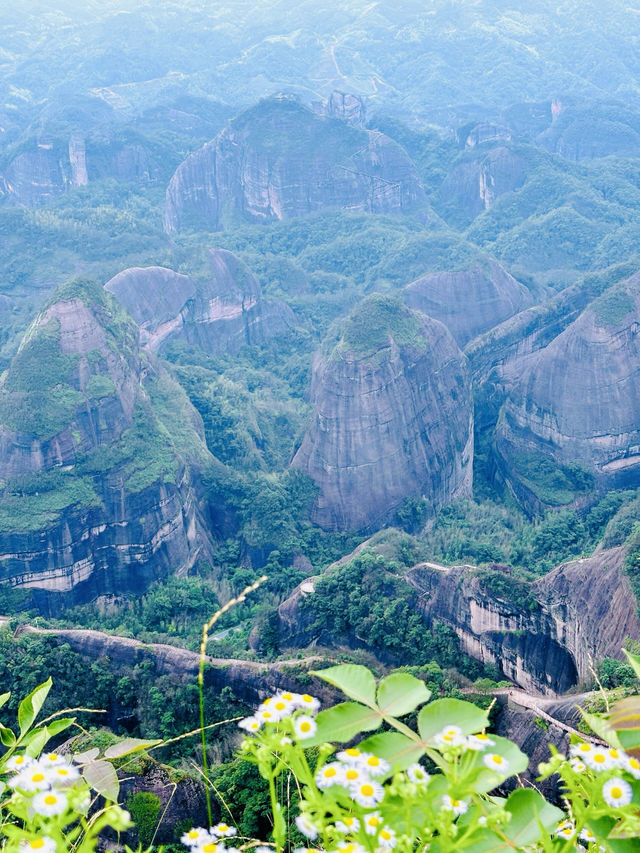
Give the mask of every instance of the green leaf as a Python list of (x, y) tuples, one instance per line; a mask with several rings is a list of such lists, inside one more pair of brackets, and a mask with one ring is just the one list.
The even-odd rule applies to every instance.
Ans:
[(382, 679), (378, 687), (377, 698), (378, 706), (383, 713), (388, 716), (398, 717), (410, 713), (429, 700), (431, 693), (422, 681), (408, 673), (396, 672)]
[(93, 748), (83, 753), (78, 753), (73, 755), (73, 759), (76, 763), (81, 764), (85, 764), (91, 762), (98, 757), (99, 753), (99, 748)]
[(16, 737), (12, 730), (0, 723), (0, 740), (4, 746), (11, 747), (16, 743)]
[[(516, 774), (524, 772), (528, 768), (529, 759), (514, 743), (507, 739), (491, 734), (490, 739), (494, 742), (494, 746), (488, 746), (484, 751), (476, 753), (473, 769), (469, 777), (465, 777), (465, 781), (474, 788), (476, 793), (485, 793), (493, 789), (505, 779)], [(503, 757), (508, 763), (506, 769), (502, 770), (489, 769), (484, 762), (485, 755), (497, 754)]]
[(104, 753), (104, 757), (110, 759), (120, 758), (132, 753), (154, 746), (162, 742), (161, 739), (157, 739), (149, 740), (133, 738), (127, 738), (107, 748)]
[(500, 838), (491, 829), (484, 829), (475, 834), (472, 842), (464, 847), (465, 853), (501, 853), (504, 851), (510, 851), (514, 853), (514, 849), (511, 843), (507, 842)]
[(47, 727), (45, 727), (36, 729), (29, 733), (29, 735), (23, 739), (26, 754), (33, 758), (37, 758), (41, 753), (49, 738)]
[(424, 753), (423, 747), (401, 733), (395, 732), (385, 732), (368, 737), (357, 746), (364, 752), (369, 752), (389, 762), (393, 772), (404, 770), (412, 764), (418, 761)]
[(98, 793), (108, 800), (117, 801), (119, 790), (119, 781), (115, 770), (113, 766), (110, 762), (102, 760), (97, 760), (86, 765), (83, 771), (83, 775), (87, 783)]
[(11, 692), (7, 692), (5, 693), (0, 695), (0, 708), (2, 708), (6, 703), (9, 699), (11, 695)]
[(76, 719), (75, 717), (71, 718), (60, 718), (51, 722), (47, 725), (47, 730), (50, 738), (60, 733), (68, 728), (75, 723)]
[(588, 826), (596, 836), (598, 840), (602, 840), (606, 839), (607, 849), (609, 849), (614, 853), (632, 853), (638, 850), (637, 838), (622, 839), (609, 837), (616, 825), (616, 821), (607, 816), (599, 818), (589, 818), (588, 822)]
[(418, 727), (420, 735), (423, 741), (427, 742), (446, 727), (453, 725), (458, 726), (465, 735), (476, 733), (486, 728), (489, 723), (487, 712), (468, 702), (452, 698), (447, 698), (434, 701), (422, 709), (418, 716)]
[(375, 678), (369, 669), (360, 665), (346, 664), (332, 667), (318, 671), (312, 672), (312, 674), (340, 689), (345, 695), (354, 700), (370, 707), (374, 707), (376, 689)]
[(42, 684), (37, 687), (27, 696), (21, 702), (18, 709), (18, 719), (21, 735), (25, 734), (28, 729), (30, 728), (38, 714), (52, 686), (52, 680), (50, 678)]
[(565, 816), (562, 810), (550, 804), (536, 791), (532, 789), (516, 789), (509, 797), (505, 806), (506, 810), (511, 813), (511, 819), (503, 831), (509, 839), (521, 847), (537, 843), (541, 838), (542, 833), (549, 835)]
[(631, 653), (625, 649), (623, 649), (625, 655), (637, 678), (640, 679), (640, 656)]
[(378, 711), (367, 708), (357, 703), (348, 702), (339, 704), (320, 712), (316, 717), (317, 731), (313, 738), (305, 739), (304, 744), (305, 748), (326, 742), (347, 742), (361, 732), (375, 730), (381, 725), (382, 718)]
[(579, 710), (584, 720), (592, 731), (602, 740), (616, 748), (621, 749), (621, 743), (616, 732), (604, 718), (600, 716), (586, 712), (583, 708), (579, 707)]
[(640, 747), (640, 696), (630, 696), (616, 702), (611, 709), (608, 724), (618, 737), (620, 743), (625, 750), (636, 749)]

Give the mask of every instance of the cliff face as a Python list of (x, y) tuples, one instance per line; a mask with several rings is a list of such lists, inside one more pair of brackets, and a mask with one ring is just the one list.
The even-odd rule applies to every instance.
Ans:
[(528, 474), (520, 472), (523, 458), (544, 457), (556, 466), (577, 464), (595, 476), (597, 484), (609, 487), (633, 485), (640, 481), (640, 397), (636, 380), (640, 359), (640, 274), (610, 289), (592, 303), (566, 328), (545, 347), (506, 366), (502, 372), (509, 389), (508, 397), (503, 406), (496, 433), (496, 447), (501, 469), (516, 493), (527, 486)]
[(440, 188), (440, 196), (444, 204), (455, 204), (456, 209), (464, 212), (466, 219), (470, 221), (493, 205), (496, 198), (504, 193), (515, 189), (523, 183), (526, 171), (526, 161), (506, 147), (500, 146), (487, 152), (480, 150), (473, 159), (467, 156), (452, 169)]
[(528, 290), (511, 276), (494, 260), (485, 266), (479, 265), (467, 270), (430, 273), (409, 284), (405, 290), (405, 300), (410, 307), (421, 311), (446, 325), (461, 348), (474, 338), (529, 307), (533, 300)]
[(311, 475), (321, 489), (311, 517), (325, 529), (361, 529), (378, 525), (407, 497), (419, 494), (428, 498), (434, 509), (471, 490), (473, 443), (473, 412), (467, 364), (447, 329), (440, 323), (379, 297), (362, 302), (342, 329), (341, 339), (331, 351), (315, 357), (311, 393), (314, 410), (312, 421), (292, 464)]
[(110, 592), (141, 591), (155, 578), (176, 571), (187, 571), (197, 560), (210, 554), (210, 541), (203, 522), (197, 485), (198, 473), (211, 460), (202, 438), (202, 423), (181, 389), (160, 366), (139, 351), (137, 328), (100, 286), (73, 284), (34, 321), (9, 369), (0, 390), (0, 580), (25, 593), (25, 598), (46, 613), (59, 613), (63, 607)]
[(169, 232), (199, 224), (212, 230), (239, 219), (255, 222), (294, 218), (331, 208), (378, 213), (427, 212), (428, 204), (416, 168), (402, 148), (383, 134), (357, 129), (340, 120), (316, 115), (291, 98), (281, 96), (264, 101), (239, 116), (214, 140), (187, 158), (174, 175), (168, 187), (164, 215), (165, 230)]
[(212, 278), (196, 285), (189, 277), (161, 267), (133, 268), (118, 274), (105, 285), (106, 289), (115, 295), (140, 327), (141, 343), (147, 349), (155, 351), (168, 339), (180, 337), (200, 346), (207, 354), (237, 353), (242, 346), (262, 343), (295, 324), (295, 318), (290, 308), (280, 301), (264, 299), (259, 283), (244, 262), (226, 250), (214, 249), (208, 252)]

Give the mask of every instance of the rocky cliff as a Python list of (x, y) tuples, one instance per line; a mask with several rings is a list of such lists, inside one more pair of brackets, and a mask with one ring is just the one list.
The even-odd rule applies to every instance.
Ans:
[(473, 411), (467, 363), (447, 329), (440, 322), (410, 310), (388, 297), (375, 296), (360, 304), (341, 328), (337, 342), (315, 357), (311, 393), (314, 411), (311, 423), (292, 464), (314, 478), (320, 490), (311, 518), (326, 529), (362, 529), (378, 526), (408, 497), (422, 495), (429, 500), (434, 510), (471, 489), (473, 445)]
[(189, 277), (161, 267), (133, 268), (121, 272), (104, 286), (114, 294), (140, 327), (141, 344), (154, 352), (166, 341), (180, 336), (211, 354), (227, 353), (235, 354), (245, 345), (261, 344), (295, 324), (293, 312), (285, 303), (263, 297), (259, 282), (242, 260), (226, 250), (213, 249), (208, 252), (211, 277), (197, 284)]
[(640, 398), (637, 385), (637, 374), (640, 364), (640, 275), (636, 275), (608, 290), (591, 304), (545, 347), (510, 363), (503, 368), (502, 375), (509, 391), (501, 411), (496, 432), (496, 453), (501, 472), (521, 502), (527, 503), (527, 491), (543, 504), (567, 503), (553, 494), (555, 486), (550, 480), (543, 491), (532, 486), (533, 475), (528, 460), (547, 460), (546, 466), (578, 466), (594, 477), (597, 485), (609, 488), (637, 484), (640, 480)]
[(407, 286), (405, 290), (405, 300), (410, 307), (421, 311), (446, 325), (461, 348), (474, 338), (529, 307), (533, 301), (530, 292), (510, 275), (495, 260), (464, 270), (428, 273)]
[(330, 208), (379, 213), (428, 212), (428, 204), (416, 168), (402, 148), (382, 133), (358, 129), (338, 119), (316, 115), (291, 97), (279, 96), (261, 102), (239, 116), (215, 139), (187, 158), (173, 176), (167, 190), (164, 218), (165, 230), (171, 232), (186, 227), (218, 229), (226, 223), (241, 220), (260, 222), (298, 217)]
[(203, 441), (201, 421), (181, 389), (157, 363), (139, 350), (137, 328), (102, 286), (88, 282), (75, 282), (65, 287), (32, 324), (0, 387), (0, 580), (23, 592), (25, 600), (50, 613), (107, 592), (142, 591), (153, 579), (173, 571), (185, 571), (210, 552), (210, 541), (203, 522), (197, 483), (199, 470), (212, 463)]

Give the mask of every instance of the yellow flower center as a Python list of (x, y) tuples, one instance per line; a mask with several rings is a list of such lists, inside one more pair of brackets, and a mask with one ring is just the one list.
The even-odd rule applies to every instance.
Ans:
[(379, 766), (380, 762), (379, 758), (375, 756), (370, 756), (367, 760), (367, 764), (370, 766), (375, 767)]
[(355, 748), (349, 748), (345, 750), (345, 753), (351, 757), (358, 757), (361, 753), (359, 749)]
[(37, 850), (42, 849), (44, 846), (44, 840), (40, 838), (30, 841), (30, 845), (29, 845), (32, 849)]
[(371, 816), (368, 821), (368, 824), (371, 826), (376, 827), (379, 823), (380, 822), (379, 818), (375, 816)]
[(47, 794), (44, 798), (44, 803), (49, 806), (57, 804), (58, 800), (58, 799), (55, 795), (51, 794)]
[(459, 807), (460, 803), (460, 801), (456, 800), (452, 800), (452, 806), (455, 808)]
[(222, 823), (218, 825), (218, 829), (223, 832), (226, 832), (229, 828), (228, 824)]
[(591, 751), (591, 747), (589, 744), (585, 743), (581, 743), (579, 747), (580, 751), (585, 752), (585, 753)]
[(199, 834), (197, 830), (193, 829), (189, 831), (188, 836), (189, 838), (193, 838), (193, 839), (197, 838)]
[(350, 780), (354, 780), (358, 778), (359, 774), (357, 770), (351, 769), (350, 769), (346, 771), (346, 778)]
[(44, 774), (40, 773), (34, 773), (32, 777), (32, 781), (37, 783), (41, 782), (45, 780), (45, 778)]
[(617, 759), (620, 757), (620, 754), (617, 750), (613, 748), (609, 750), (609, 754), (612, 758)]
[(215, 843), (211, 842), (206, 844), (201, 848), (205, 853), (215, 853), (216, 850), (218, 845)]
[(502, 764), (502, 760), (501, 756), (497, 755), (493, 755), (495, 756), (492, 756), (492, 760), (495, 764), (500, 765)]
[(56, 770), (57, 774), (63, 776), (68, 775), (68, 769), (64, 767), (61, 767)]
[(312, 703), (313, 701), (313, 697), (308, 694), (303, 694), (301, 698), (303, 702), (308, 703)]
[(280, 701), (276, 703), (275, 702), (275, 706), (276, 710), (281, 711), (286, 709), (288, 705), (284, 702)]
[(596, 753), (593, 757), (593, 761), (596, 763), (605, 763), (606, 760), (604, 755), (600, 754), (601, 753)]
[(622, 791), (619, 787), (615, 786), (610, 789), (610, 794), (613, 799), (618, 799), (622, 797)]
[(303, 721), (300, 725), (300, 730), (303, 732), (307, 732), (311, 730), (311, 723), (308, 721)]
[(383, 839), (388, 840), (392, 837), (390, 831), (384, 829), (380, 831), (380, 835)]
[(52, 753), (48, 755), (48, 760), (54, 761), (58, 759), (58, 755), (56, 753)]
[(640, 769), (640, 763), (637, 759), (633, 758), (629, 758), (629, 765), (635, 769)]
[(374, 790), (372, 786), (367, 784), (366, 784), (361, 787), (361, 791), (362, 795), (368, 797), (373, 795), (374, 794)]
[(328, 767), (324, 772), (325, 777), (330, 778), (336, 775), (336, 769), (332, 767)]

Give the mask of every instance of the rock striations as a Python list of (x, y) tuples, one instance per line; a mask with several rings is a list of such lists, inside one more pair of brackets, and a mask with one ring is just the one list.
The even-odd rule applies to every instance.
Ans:
[(538, 469), (543, 459), (556, 466), (578, 466), (594, 476), (596, 485), (610, 488), (640, 484), (640, 393), (638, 382), (640, 367), (640, 273), (608, 290), (591, 304), (545, 347), (512, 362), (503, 369), (503, 377), (510, 391), (501, 411), (496, 433), (496, 454), (501, 473), (522, 504), (537, 509), (536, 502), (554, 503), (534, 489), (529, 501), (527, 495), (531, 490), (531, 459), (536, 458)]
[(471, 340), (532, 305), (533, 301), (529, 291), (504, 270), (497, 262), (490, 260), (486, 265), (478, 264), (470, 269), (428, 273), (410, 284), (405, 288), (405, 300), (411, 308), (419, 310), (440, 321), (448, 327), (461, 349)]
[(428, 213), (429, 206), (415, 166), (402, 148), (382, 133), (356, 128), (339, 119), (316, 115), (289, 96), (279, 96), (261, 102), (239, 116), (211, 142), (187, 158), (176, 171), (167, 190), (164, 218), (165, 231), (171, 232), (187, 227), (217, 229), (235, 221), (265, 222), (303, 216), (329, 208), (376, 213)]
[(201, 518), (196, 475), (211, 460), (202, 438), (202, 423), (181, 389), (157, 363), (139, 350), (137, 328), (101, 286), (90, 282), (71, 282), (32, 323), (0, 386), (0, 580), (25, 593), (25, 599), (49, 613), (107, 592), (140, 591), (154, 579), (171, 571), (184, 571), (209, 553), (210, 543)]
[(390, 297), (373, 296), (361, 303), (343, 325), (337, 343), (315, 357), (311, 392), (314, 409), (313, 419), (292, 464), (310, 475), (320, 488), (311, 519), (326, 529), (368, 529), (380, 524), (408, 497), (422, 495), (429, 500), (434, 510), (471, 490), (473, 449), (473, 408), (467, 363), (448, 330), (438, 321), (411, 311)]
[(283, 302), (263, 298), (259, 282), (242, 260), (226, 250), (212, 249), (208, 254), (211, 276), (206, 281), (196, 284), (190, 277), (162, 267), (132, 268), (119, 273), (104, 286), (114, 294), (140, 327), (141, 344), (147, 349), (155, 351), (167, 340), (179, 337), (199, 346), (209, 354), (236, 353), (245, 345), (261, 344), (295, 324), (294, 312)]

